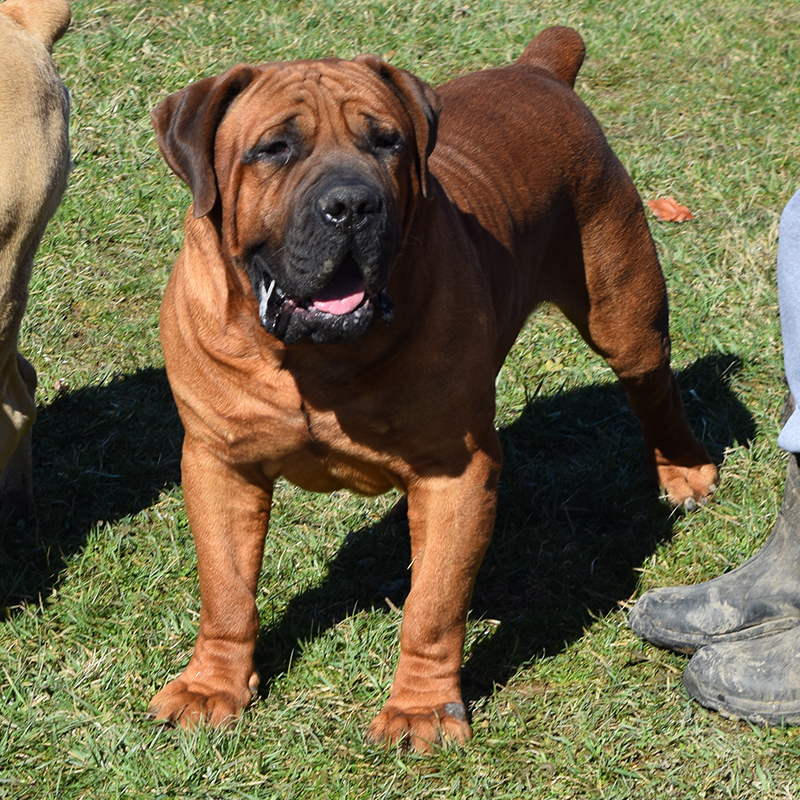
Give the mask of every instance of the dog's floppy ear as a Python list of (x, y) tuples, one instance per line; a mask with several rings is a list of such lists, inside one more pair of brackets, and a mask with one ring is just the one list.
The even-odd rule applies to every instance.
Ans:
[(429, 184), (428, 159), (434, 148), (437, 134), (438, 120), (442, 105), (442, 101), (438, 94), (427, 84), (409, 72), (392, 66), (374, 55), (365, 54), (355, 57), (354, 62), (372, 69), (400, 100), (412, 120), (417, 147), (419, 176), (420, 185), (423, 196), (427, 196), (430, 190)]
[(165, 98), (151, 113), (159, 148), (168, 165), (193, 191), (193, 217), (199, 218), (209, 213), (216, 202), (218, 191), (213, 162), (214, 141), (218, 127), (230, 104), (256, 76), (258, 70), (250, 65), (240, 64), (231, 68), (221, 75), (200, 80)]

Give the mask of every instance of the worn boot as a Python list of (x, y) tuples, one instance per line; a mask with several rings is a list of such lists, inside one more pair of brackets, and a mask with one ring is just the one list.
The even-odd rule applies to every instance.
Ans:
[(689, 654), (716, 642), (731, 642), (763, 637), (800, 626), (800, 471), (796, 454), (790, 454), (782, 507), (770, 537), (754, 556), (738, 568), (717, 578), (698, 585), (655, 589), (643, 594), (629, 616), (629, 625), (636, 634), (658, 646)]
[(789, 630), (752, 640), (724, 642), (706, 647), (698, 651), (689, 662), (684, 677), (684, 685), (689, 694), (702, 705), (720, 712), (724, 716), (737, 719), (745, 719), (759, 725), (800, 724), (800, 625)]

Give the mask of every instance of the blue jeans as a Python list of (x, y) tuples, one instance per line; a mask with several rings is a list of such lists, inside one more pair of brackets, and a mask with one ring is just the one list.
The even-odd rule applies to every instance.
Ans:
[[(777, 269), (779, 304), (784, 353), (784, 365), (786, 377), (793, 397), (800, 403), (800, 191), (798, 191), (785, 207), (780, 220)], [(778, 446), (790, 452), (800, 453), (800, 408), (796, 408), (778, 436)]]

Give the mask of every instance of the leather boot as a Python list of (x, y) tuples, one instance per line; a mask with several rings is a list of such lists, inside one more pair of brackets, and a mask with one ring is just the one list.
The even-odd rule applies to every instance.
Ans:
[(699, 650), (690, 661), (684, 674), (684, 685), (689, 694), (701, 704), (731, 718), (744, 719), (759, 725), (800, 724), (800, 625), (787, 631), (757, 639), (719, 643)]
[(628, 624), (636, 634), (658, 646), (687, 654), (714, 643), (753, 639), (788, 630), (800, 625), (800, 470), (796, 454), (790, 454), (782, 507), (770, 537), (755, 555), (741, 566), (717, 578), (697, 585), (654, 589), (644, 594), (631, 611)]

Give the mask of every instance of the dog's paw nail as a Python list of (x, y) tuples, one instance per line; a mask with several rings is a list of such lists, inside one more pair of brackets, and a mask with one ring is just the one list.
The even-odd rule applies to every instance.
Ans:
[(698, 508), (697, 503), (694, 498), (688, 497), (684, 502), (684, 507), (687, 512), (693, 512)]
[(708, 488), (709, 494), (709, 495), (713, 495), (717, 492), (718, 488), (716, 484), (710, 484)]
[(452, 717), (458, 720), (462, 721), (466, 720), (466, 710), (463, 703), (447, 703), (444, 707), (445, 712)]

